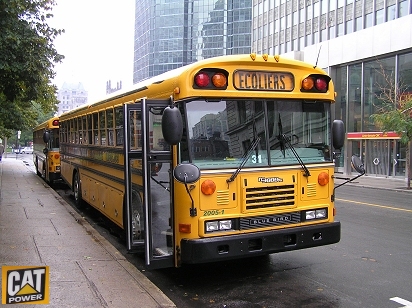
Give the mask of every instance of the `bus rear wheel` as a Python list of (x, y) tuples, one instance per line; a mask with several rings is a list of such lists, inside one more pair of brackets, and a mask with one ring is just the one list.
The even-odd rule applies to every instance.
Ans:
[(131, 220), (133, 236), (133, 240), (143, 240), (144, 238), (144, 226), (143, 211), (143, 207), (142, 200), (139, 193), (135, 191), (132, 194), (132, 218)]
[(42, 176), (41, 171), (40, 173), (39, 168), (38, 159), (36, 159), (35, 165), (36, 169), (36, 173), (40, 178)]
[[(142, 199), (138, 191), (133, 190), (132, 195), (131, 214), (130, 212), (131, 217), (129, 218), (131, 231), (131, 239), (133, 243), (134, 247), (133, 248), (133, 252), (140, 253), (144, 251), (144, 225), (143, 206)], [(124, 200), (123, 215), (123, 226), (124, 238), (127, 243), (128, 239), (128, 229), (127, 231), (128, 221), (126, 205), (126, 200)]]
[(83, 206), (83, 202), (81, 192), (81, 185), (79, 172), (76, 172), (74, 176), (73, 183), (73, 190), (75, 202), (76, 206), (80, 208)]

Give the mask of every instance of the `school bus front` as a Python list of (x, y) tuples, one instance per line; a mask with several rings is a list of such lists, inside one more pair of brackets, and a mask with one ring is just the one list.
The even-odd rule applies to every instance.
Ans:
[(227, 180), (230, 174), (203, 174), (191, 192), (195, 204), (198, 204), (196, 219), (190, 216), (191, 201), (182, 183), (176, 184), (175, 204), (180, 204), (177, 216), (177, 243), (180, 254), (180, 263), (199, 263), (286, 251), (318, 246), (335, 243), (340, 240), (340, 222), (334, 222), (334, 207), (330, 197), (332, 190), (332, 182), (321, 186), (318, 181), (318, 177), (329, 177), (333, 171), (333, 166), (311, 168), (311, 178), (307, 179), (299, 169), (289, 170), (275, 170), (245, 173), (237, 177), (229, 186)]
[(192, 165), (200, 171), (198, 181), (175, 180), (173, 188), (175, 252), (177, 265), (187, 263), (198, 263), (251, 256), (318, 246), (335, 243), (340, 240), (340, 222), (334, 221), (333, 182), (334, 166), (331, 109), (335, 94), (332, 81), (323, 71), (297, 61), (258, 59), (244, 60), (206, 62), (203, 67), (195, 68), (186, 75), (187, 85), (181, 86), (175, 97), (175, 104), (179, 109), (184, 122), (183, 137), (175, 151), (175, 159), (179, 165)]

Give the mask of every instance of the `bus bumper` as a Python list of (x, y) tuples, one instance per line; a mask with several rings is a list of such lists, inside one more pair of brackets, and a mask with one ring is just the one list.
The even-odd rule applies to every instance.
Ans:
[(181, 242), (181, 254), (180, 263), (191, 264), (212, 262), (240, 258), (256, 256), (320, 246), (339, 242), (340, 238), (341, 225), (338, 221), (336, 222), (319, 225), (314, 225), (292, 228), (274, 230), (248, 234), (231, 235), (213, 238), (195, 239), (183, 239)]

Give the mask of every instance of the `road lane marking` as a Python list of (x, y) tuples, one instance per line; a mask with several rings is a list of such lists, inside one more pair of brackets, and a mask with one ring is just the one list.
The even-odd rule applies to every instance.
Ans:
[(390, 300), (394, 301), (400, 304), (404, 305), (406, 305), (399, 308), (412, 308), (412, 302), (408, 301), (398, 297), (392, 297), (394, 298), (390, 298)]
[(344, 199), (343, 199), (338, 198), (334, 200), (340, 201), (352, 203), (358, 204), (365, 205), (382, 208), (388, 209), (401, 211), (410, 212), (412, 213), (412, 210), (400, 208), (393, 207), (389, 206), (385, 206), (376, 204), (369, 203), (356, 201)]

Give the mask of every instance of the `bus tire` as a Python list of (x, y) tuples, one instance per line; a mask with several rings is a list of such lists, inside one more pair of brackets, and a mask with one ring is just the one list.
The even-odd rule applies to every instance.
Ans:
[(39, 166), (37, 157), (35, 163), (36, 170), (36, 174), (40, 177), (41, 177), (41, 172), (39, 172), (39, 167), (37, 166)]
[[(142, 245), (141, 249), (144, 248), (144, 225), (143, 206), (142, 199), (138, 191), (133, 190), (132, 195), (132, 216), (131, 220), (132, 228), (132, 241), (141, 241)], [(124, 200), (123, 219), (123, 224), (124, 238), (127, 243), (128, 238), (127, 229), (127, 217), (126, 200)]]
[(83, 203), (81, 189), (81, 182), (79, 172), (75, 172), (73, 179), (73, 189), (75, 204), (78, 208), (81, 208), (83, 205)]
[(133, 190), (132, 195), (132, 220), (133, 236), (135, 240), (144, 240), (144, 225), (143, 204), (142, 199), (138, 191)]

